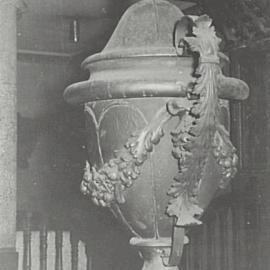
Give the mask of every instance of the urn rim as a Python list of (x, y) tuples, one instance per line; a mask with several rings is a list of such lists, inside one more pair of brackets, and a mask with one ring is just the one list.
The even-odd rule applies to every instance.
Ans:
[[(186, 97), (190, 86), (195, 79), (192, 75), (195, 69), (192, 55), (179, 56), (177, 52), (175, 41), (175, 34), (177, 22), (185, 17), (181, 10), (176, 6), (168, 1), (162, 0), (141, 0), (128, 8), (120, 20), (112, 35), (104, 49), (99, 53), (93, 55), (86, 58), (82, 64), (82, 68), (89, 70), (90, 74), (90, 78), (85, 81), (76, 83), (67, 87), (64, 93), (64, 97), (67, 102), (71, 104), (81, 104), (93, 101), (103, 100), (133, 98), (156, 97)], [(246, 84), (239, 79), (235, 79), (222, 77), (220, 81), (219, 97), (225, 99), (233, 99), (240, 100), (245, 99), (248, 95), (248, 88)], [(178, 32), (178, 37), (185, 37), (189, 26), (184, 24)], [(180, 77), (181, 72), (185, 72), (185, 76)], [(188, 66), (184, 65), (189, 62)]]

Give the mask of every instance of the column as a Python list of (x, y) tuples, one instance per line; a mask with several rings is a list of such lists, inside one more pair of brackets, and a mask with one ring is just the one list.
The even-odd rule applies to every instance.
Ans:
[(17, 269), (17, 255), (15, 247), (16, 233), (16, 0), (0, 0), (0, 262), (1, 270), (13, 270)]

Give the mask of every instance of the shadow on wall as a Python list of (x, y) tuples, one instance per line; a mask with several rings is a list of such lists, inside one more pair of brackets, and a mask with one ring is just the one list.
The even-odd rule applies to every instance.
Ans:
[(93, 270), (100, 270), (98, 269), (107, 270), (139, 270), (142, 266), (142, 262), (136, 250), (129, 245), (129, 239), (132, 237), (122, 225), (118, 223), (110, 212), (106, 209), (97, 208), (91, 202), (85, 202), (85, 205), (79, 209), (73, 209), (72, 216), (72, 225), (74, 226), (74, 230), (80, 239), (86, 243), (88, 256), (92, 259)]
[[(83, 112), (80, 110), (59, 114), (52, 114), (34, 119), (28, 118), (18, 114), (18, 171), (20, 176), (18, 186), (18, 209), (25, 212), (29, 211), (39, 213), (37, 220), (32, 223), (32, 231), (38, 230), (41, 222), (46, 219), (48, 223), (48, 230), (55, 231), (59, 229), (73, 232), (86, 244), (88, 253), (93, 263), (93, 270), (103, 270), (140, 269), (141, 262), (135, 249), (129, 246), (129, 240), (131, 236), (113, 217), (109, 210), (95, 207), (89, 198), (84, 197), (79, 190), (85, 157), (84, 138)], [(24, 226), (19, 224), (20, 231)]]
[[(32, 118), (23, 116), (18, 113), (18, 151), (17, 155), (18, 165), (18, 208), (20, 211), (43, 212), (50, 215), (55, 212), (64, 213), (72, 206), (73, 199), (80, 197), (79, 186), (84, 159), (83, 138), (79, 126), (75, 127), (67, 118), (68, 113), (56, 114), (48, 114), (42, 117)], [(72, 116), (75, 120), (75, 112)]]
[(49, 231), (61, 230), (66, 231), (74, 231), (82, 241), (87, 244), (89, 253), (93, 261), (93, 270), (113, 270), (140, 269), (140, 261), (136, 251), (129, 246), (129, 236), (123, 227), (119, 226), (107, 210), (98, 209), (91, 204), (90, 200), (82, 195), (79, 189), (86, 157), (85, 148), (85, 133), (83, 108), (76, 108), (66, 105), (62, 97), (63, 89), (73, 81), (81, 80), (73, 69), (79, 70), (78, 66), (67, 67), (70, 63), (37, 59), (21, 59), (18, 64), (18, 83), (20, 87), (18, 95), (18, 151), (17, 155), (18, 165), (17, 208), (19, 212), (17, 230), (23, 230), (23, 213), (28, 212), (37, 213), (38, 220), (32, 221), (31, 230), (38, 232), (40, 224), (46, 220)]
[[(84, 126), (80, 124), (80, 118), (84, 114), (80, 111), (72, 113), (68, 112), (65, 119), (65, 114), (52, 114), (42, 118), (32, 119), (18, 115), (18, 170), (21, 177), (18, 186), (19, 211), (39, 212), (38, 221), (34, 221), (32, 225), (32, 230), (38, 230), (41, 222), (45, 219), (48, 223), (48, 230), (54, 231), (58, 229), (62, 230), (71, 231), (77, 235), (79, 239), (86, 244), (88, 255), (92, 259), (93, 270), (113, 270), (140, 269), (141, 262), (139, 258), (136, 250), (129, 246), (129, 235), (125, 228), (118, 224), (108, 209), (97, 208), (92, 204), (90, 199), (83, 196), (79, 190), (81, 176), (83, 169), (85, 157), (84, 144)], [(24, 226), (19, 224), (20, 231)]]

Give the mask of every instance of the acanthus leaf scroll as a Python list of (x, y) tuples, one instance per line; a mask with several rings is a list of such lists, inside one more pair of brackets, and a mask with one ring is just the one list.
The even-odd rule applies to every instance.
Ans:
[(232, 177), (235, 175), (238, 160), (235, 149), (230, 140), (228, 132), (219, 119), (220, 107), (218, 96), (218, 81), (220, 76), (223, 76), (219, 62), (219, 44), (221, 40), (216, 36), (214, 26), (212, 26), (212, 21), (208, 16), (204, 15), (194, 21), (193, 32), (194, 36), (183, 38), (189, 44), (191, 51), (199, 53), (200, 57), (198, 67), (196, 71), (198, 77), (190, 91), (190, 96), (197, 97), (193, 102), (191, 109), (185, 114), (176, 130), (172, 133), (173, 151), (174, 157), (178, 160), (179, 168), (179, 173), (175, 178), (175, 182), (167, 192), (172, 198), (169, 203), (167, 210), (168, 215), (176, 217), (176, 226), (184, 226), (194, 224), (201, 224), (199, 218), (203, 211), (198, 205), (198, 194), (204, 171), (212, 155), (220, 172), (221, 176), (219, 184), (220, 188), (224, 188)]

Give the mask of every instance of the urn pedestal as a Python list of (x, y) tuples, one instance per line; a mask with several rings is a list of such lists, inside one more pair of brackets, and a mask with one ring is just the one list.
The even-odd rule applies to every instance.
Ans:
[(236, 171), (237, 161), (236, 150), (231, 143), (227, 129), (229, 116), (228, 106), (224, 99), (245, 99), (248, 94), (248, 86), (240, 80), (222, 76), (221, 63), (227, 59), (218, 49), (220, 40), (216, 35), (209, 16), (193, 17), (184, 16), (180, 10), (169, 2), (161, 0), (142, 0), (130, 7), (122, 17), (111, 38), (101, 53), (91, 56), (84, 61), (83, 67), (89, 70), (90, 76), (89, 80), (71, 85), (65, 91), (64, 97), (70, 104), (83, 104), (85, 108), (89, 157), (87, 161), (81, 187), (83, 193), (90, 196), (95, 204), (109, 208), (118, 220), (124, 224), (134, 236), (131, 240), (131, 244), (137, 247), (145, 261), (143, 269), (177, 269), (184, 244), (189, 242), (184, 233), (189, 226), (201, 224), (200, 218), (209, 203), (219, 189), (225, 187)]

